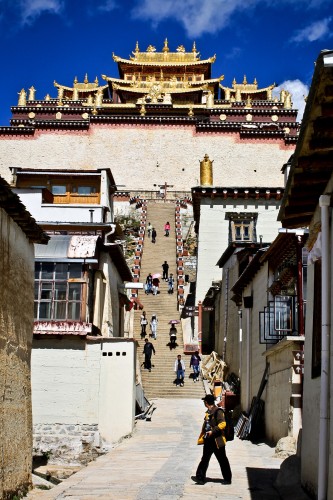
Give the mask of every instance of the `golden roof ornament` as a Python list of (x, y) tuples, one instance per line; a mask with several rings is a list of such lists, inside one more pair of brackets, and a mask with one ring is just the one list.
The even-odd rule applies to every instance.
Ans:
[(73, 86), (75, 86), (78, 82), (77, 76), (76, 75), (73, 82)]
[(84, 83), (87, 84), (88, 84), (88, 77), (87, 73), (85, 74)]
[(92, 94), (89, 94), (87, 100), (87, 104), (88, 106), (92, 106), (93, 104), (93, 98)]
[(210, 108), (214, 107), (214, 97), (212, 92), (210, 90), (207, 95), (206, 102), (206, 108)]
[(185, 47), (183, 45), (179, 45), (176, 50), (178, 53), (185, 53)]
[(73, 90), (72, 99), (73, 101), (77, 101), (79, 98), (79, 93), (77, 88), (74, 88)]
[(157, 52), (156, 51), (156, 50), (155, 46), (151, 45), (150, 44), (147, 48), (146, 52), (151, 53)]
[(43, 99), (46, 101), (50, 101), (51, 97), (50, 98), (50, 94), (46, 94), (45, 98)]
[(247, 83), (246, 75), (244, 75), (243, 81), (243, 85), (247, 85), (248, 81)]
[(136, 42), (135, 53), (139, 53), (140, 52), (139, 45), (138, 41)]
[(286, 92), (286, 97), (284, 103), (284, 109), (290, 109), (292, 108), (291, 95), (289, 92)]
[(164, 46), (162, 50), (164, 52), (169, 52), (169, 50), (167, 38), (166, 38), (164, 42)]
[(94, 81), (95, 85), (98, 86), (99, 85), (99, 81), (97, 77), (97, 75)]
[(143, 103), (140, 109), (140, 114), (141, 116), (145, 116), (146, 114), (146, 109), (144, 104)]
[(26, 106), (26, 99), (27, 95), (26, 91), (22, 88), (22, 90), (18, 93), (19, 97), (18, 102), (18, 106)]
[(204, 158), (200, 163), (200, 185), (203, 186), (212, 186), (213, 184), (213, 172), (212, 167), (213, 161), (209, 159), (209, 155), (205, 154)]
[(246, 102), (245, 108), (252, 108), (252, 101), (250, 95), (248, 95)]
[(102, 90), (100, 89), (97, 90), (95, 97), (95, 107), (101, 107), (102, 105), (103, 97)]
[(36, 90), (32, 85), (29, 89), (29, 93), (28, 100), (31, 101), (35, 100), (35, 96)]

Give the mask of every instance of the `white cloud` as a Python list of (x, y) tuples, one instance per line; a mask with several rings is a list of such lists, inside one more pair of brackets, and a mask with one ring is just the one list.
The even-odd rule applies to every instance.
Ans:
[(155, 29), (163, 20), (173, 19), (179, 22), (185, 30), (188, 38), (198, 37), (206, 33), (215, 33), (227, 26), (233, 14), (237, 11), (249, 11), (256, 6), (261, 5), (266, 9), (281, 6), (281, 4), (289, 4), (295, 9), (301, 8), (316, 9), (321, 5), (327, 3), (332, 0), (309, 0), (290, 0), (188, 0), (140, 0), (135, 8), (133, 8), (131, 13), (134, 18), (151, 22)]
[(64, 0), (20, 0), (19, 3), (20, 15), (22, 24), (30, 24), (38, 17), (45, 12), (55, 14), (59, 14), (62, 12), (64, 5)]
[(105, 0), (98, 8), (98, 10), (103, 11), (109, 12), (115, 10), (118, 6), (116, 1), (114, 0)]
[(333, 17), (328, 17), (328, 18), (315, 22), (301, 30), (298, 31), (294, 37), (290, 40), (299, 43), (304, 41), (311, 42), (318, 40), (329, 34), (331, 37), (330, 29), (329, 25)]
[(204, 33), (215, 33), (227, 25), (232, 14), (237, 10), (247, 9), (264, 0), (248, 0), (245, 2), (241, 0), (165, 0), (161, 1), (155, 0), (143, 0), (137, 7), (132, 10), (132, 16), (136, 19), (150, 20), (155, 28), (164, 20), (173, 18), (183, 25), (186, 32), (189, 37), (195, 37), (200, 36)]
[(309, 92), (309, 87), (299, 80), (297, 79), (295, 80), (286, 80), (273, 90), (273, 96), (279, 97), (281, 90), (287, 90), (291, 95), (291, 99), (293, 104), (293, 108), (298, 110), (297, 120), (301, 121), (304, 112), (305, 104), (305, 99)]

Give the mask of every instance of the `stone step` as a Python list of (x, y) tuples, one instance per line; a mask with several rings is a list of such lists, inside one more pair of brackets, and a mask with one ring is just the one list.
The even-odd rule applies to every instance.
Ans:
[[(177, 325), (177, 348), (172, 350), (168, 347), (170, 326), (168, 322), (172, 319), (179, 319), (180, 315), (178, 308), (176, 291), (171, 295), (167, 293), (168, 288), (167, 283), (160, 278), (159, 294), (155, 296), (140, 291), (138, 295), (140, 301), (143, 305), (149, 323), (152, 314), (156, 314), (158, 319), (157, 340), (151, 340), (156, 350), (156, 355), (152, 355), (152, 364), (155, 365), (150, 373), (141, 366), (141, 372), (143, 387), (147, 398), (169, 398), (175, 397), (179, 398), (204, 397), (204, 389), (202, 381), (195, 383), (188, 377), (191, 372), (189, 365), (189, 356), (183, 356), (183, 337), (181, 324)], [(175, 212), (175, 203), (164, 204), (149, 202), (147, 206), (147, 226), (150, 222), (157, 232), (157, 239), (155, 245), (150, 241), (146, 233), (144, 239), (140, 273), (140, 282), (145, 283), (148, 273), (160, 273), (162, 277), (162, 265), (165, 260), (169, 263), (169, 272), (175, 276), (175, 289), (177, 284), (176, 279), (177, 266), (176, 261)], [(182, 354), (186, 367), (184, 387), (178, 387), (173, 383), (175, 379), (174, 364), (178, 354)], [(139, 344), (138, 350), (140, 366), (142, 365), (144, 358), (142, 351), (144, 342), (140, 335), (141, 331), (140, 318), (142, 311), (136, 310), (135, 315), (134, 326), (135, 336)], [(170, 237), (165, 237), (163, 228), (167, 220), (171, 224)], [(146, 328), (146, 333), (150, 333), (149, 324)]]

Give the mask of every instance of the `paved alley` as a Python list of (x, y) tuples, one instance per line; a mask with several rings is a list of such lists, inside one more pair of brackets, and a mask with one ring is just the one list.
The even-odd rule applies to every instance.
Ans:
[(191, 479), (201, 458), (202, 448), (195, 443), (199, 433), (204, 412), (204, 405), (200, 399), (157, 399), (153, 401), (156, 407), (151, 421), (139, 420), (132, 437), (125, 439), (106, 455), (101, 457), (59, 485), (48, 491), (41, 491), (36, 489), (29, 493), (28, 499), (54, 499), (88, 500), (92, 499), (143, 500), (211, 499), (222, 498), (226, 500), (277, 500), (281, 498), (272, 486), (282, 460), (273, 457), (275, 449), (263, 444), (255, 445), (248, 441), (242, 441), (237, 438), (227, 444), (227, 451), (233, 474), (232, 485), (221, 485), (221, 475), (218, 464), (213, 455), (207, 475), (206, 485), (197, 485)]

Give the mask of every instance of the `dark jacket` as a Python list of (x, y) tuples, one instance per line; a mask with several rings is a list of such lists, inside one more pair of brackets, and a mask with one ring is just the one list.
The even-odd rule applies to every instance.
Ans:
[(146, 342), (144, 345), (143, 349), (143, 353), (147, 356), (151, 356), (153, 351), (155, 354), (155, 349), (152, 343), (150, 342)]
[(201, 433), (199, 437), (198, 444), (202, 444), (201, 437), (205, 434), (206, 430), (206, 426), (207, 420), (211, 427), (212, 435), (209, 439), (215, 439), (216, 444), (217, 448), (222, 448), (226, 443), (226, 439), (224, 435), (224, 430), (226, 426), (226, 423), (223, 409), (216, 406), (211, 410), (213, 411), (207, 410), (205, 415), (204, 422), (202, 428)]

